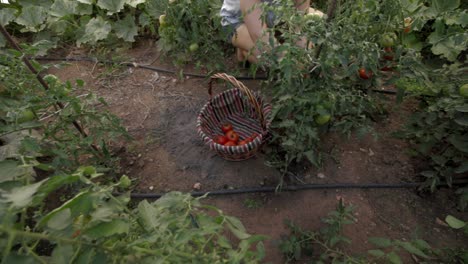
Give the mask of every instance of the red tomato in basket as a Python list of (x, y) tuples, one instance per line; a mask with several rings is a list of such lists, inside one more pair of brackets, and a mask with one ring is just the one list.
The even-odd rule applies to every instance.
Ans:
[(259, 138), (259, 134), (258, 133), (254, 133), (249, 137), (250, 141), (254, 141), (258, 136)]
[(239, 136), (235, 131), (231, 130), (226, 133), (226, 136), (229, 141), (234, 141), (232, 142), (237, 143), (239, 139)]
[(213, 139), (215, 143), (223, 145), (227, 143), (228, 141), (228, 140), (226, 136), (217, 136)]
[(229, 131), (233, 130), (233, 128), (232, 124), (228, 123), (226, 123), (221, 126), (221, 130), (225, 133), (227, 133)]
[(243, 145), (247, 144), (252, 141), (243, 140), (238, 143), (239, 147), (241, 145)]
[(225, 146), (237, 146), (236, 142), (230, 141), (229, 141), (225, 144), (223, 145)]

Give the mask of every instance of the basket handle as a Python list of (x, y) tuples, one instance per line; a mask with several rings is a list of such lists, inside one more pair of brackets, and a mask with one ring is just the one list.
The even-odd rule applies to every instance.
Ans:
[(264, 117), (263, 112), (257, 100), (249, 88), (246, 87), (243, 83), (239, 81), (233, 76), (229, 75), (225, 73), (217, 73), (213, 75), (212, 75), (209, 83), (208, 92), (210, 96), (210, 101), (213, 97), (212, 92), (212, 86), (215, 79), (222, 79), (229, 82), (234, 86), (239, 89), (246, 95), (249, 100), (249, 101), (253, 106), (259, 117), (263, 130), (266, 126)]

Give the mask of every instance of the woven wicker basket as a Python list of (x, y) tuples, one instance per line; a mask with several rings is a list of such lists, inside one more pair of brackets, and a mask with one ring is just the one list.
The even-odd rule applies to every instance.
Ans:
[[(210, 96), (210, 100), (205, 104), (198, 115), (197, 124), (198, 133), (209, 147), (226, 160), (235, 161), (245, 160), (255, 155), (265, 141), (267, 137), (270, 124), (269, 117), (271, 110), (271, 106), (264, 101), (259, 94), (251, 92), (247, 87), (232, 76), (222, 73), (212, 75), (209, 85), (208, 92)], [(260, 134), (253, 141), (247, 144), (239, 146), (225, 146), (212, 141), (216, 136), (224, 134), (221, 129), (221, 125), (228, 122), (232, 124), (235, 130), (240, 136), (240, 138), (245, 138), (255, 133)], [(215, 96), (212, 95), (212, 88), (213, 82), (217, 79), (222, 79), (232, 84), (235, 88), (223, 92)]]

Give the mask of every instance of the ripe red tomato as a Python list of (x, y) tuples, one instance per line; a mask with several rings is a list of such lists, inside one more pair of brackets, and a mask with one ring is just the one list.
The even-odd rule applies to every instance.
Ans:
[(383, 58), (388, 61), (393, 61), (394, 56), (390, 54), (388, 55), (384, 55)]
[(253, 134), (249, 137), (251, 141), (254, 141), (258, 136), (259, 138), (259, 134), (257, 133), (251, 133)]
[(392, 71), (392, 68), (388, 66), (385, 66), (381, 68), (381, 71)]
[(386, 53), (391, 53), (392, 51), (392, 47), (385, 47), (384, 50)]
[(403, 31), (405, 32), (403, 33), (409, 33), (411, 30), (411, 26), (409, 25), (410, 26), (406, 26)]
[(226, 133), (226, 136), (229, 141), (233, 141), (235, 144), (239, 140), (239, 136), (235, 131), (231, 130)]
[(226, 123), (222, 125), (221, 128), (224, 133), (228, 133), (226, 132), (233, 130), (233, 128), (231, 124), (230, 123)]
[(370, 71), (366, 71), (366, 69), (362, 68), (360, 68), (358, 72), (360, 77), (360, 78), (364, 79), (368, 79), (372, 77), (372, 72)]
[(225, 136), (217, 136), (214, 138), (214, 142), (215, 142), (222, 145), (226, 144), (228, 141), (227, 137)]
[(238, 145), (244, 145), (249, 143), (251, 141), (243, 140), (239, 142)]
[(224, 143), (224, 146), (236, 146), (237, 145), (236, 142), (232, 141), (228, 141), (225, 145)]

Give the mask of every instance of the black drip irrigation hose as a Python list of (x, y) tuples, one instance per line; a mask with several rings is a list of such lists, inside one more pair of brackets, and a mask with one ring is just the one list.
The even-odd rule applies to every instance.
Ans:
[[(58, 58), (44, 57), (34, 57), (35, 60), (40, 61), (62, 61), (77, 62), (84, 61), (88, 62), (101, 63), (110, 65), (115, 64), (121, 65), (129, 67), (140, 68), (162, 73), (173, 74), (177, 76), (178, 72), (174, 70), (170, 70), (143, 64), (139, 64), (134, 62), (118, 62), (111, 60), (99, 60), (95, 58), (85, 57)], [(234, 76), (238, 80), (266, 80), (269, 78), (266, 76)], [(206, 79), (210, 77), (210, 75), (203, 74), (199, 74), (187, 72), (182, 72), (182, 75), (191, 77), (198, 78)], [(394, 91), (384, 90), (372, 89), (372, 93), (373, 92), (391, 95), (395, 95), (398, 93)]]
[[(209, 196), (213, 196), (230, 195), (252, 193), (266, 193), (288, 191), (314, 190), (337, 189), (394, 189), (413, 188), (421, 186), (423, 182), (410, 182), (408, 183), (366, 183), (362, 184), (342, 183), (320, 184), (308, 184), (289, 186), (284, 186), (279, 191), (277, 187), (250, 187), (250, 188), (219, 190), (203, 192), (199, 191), (189, 193), (194, 197), (198, 197), (206, 195)], [(157, 199), (163, 196), (165, 193), (131, 193), (130, 197), (134, 199)], [(451, 184), (453, 185), (464, 184), (468, 183), (468, 181), (459, 181)], [(437, 187), (445, 187), (449, 184), (441, 183)], [(121, 193), (115, 193), (115, 195), (119, 195)]]

